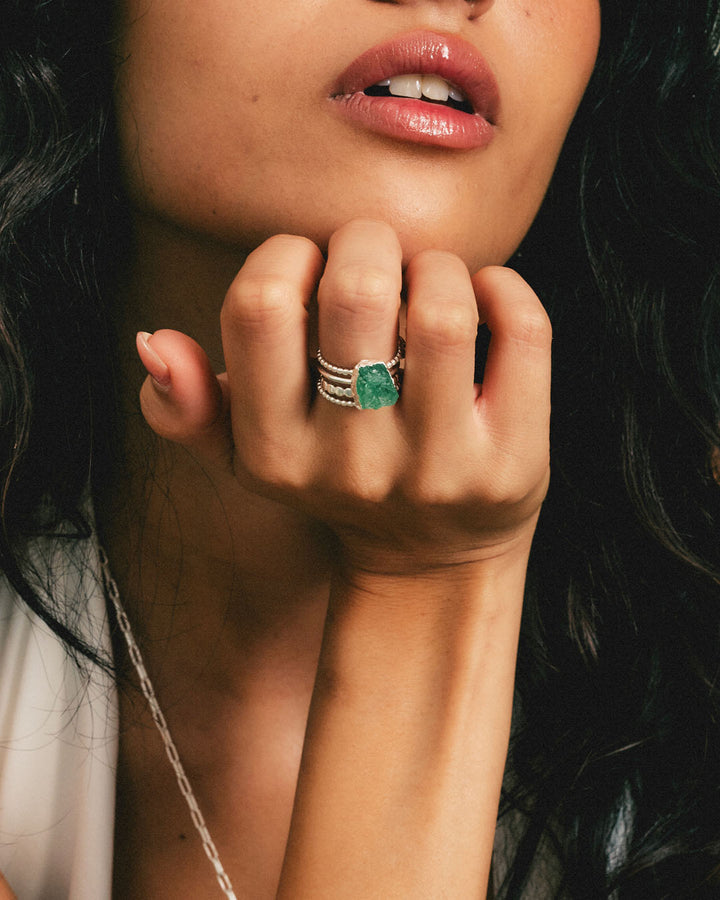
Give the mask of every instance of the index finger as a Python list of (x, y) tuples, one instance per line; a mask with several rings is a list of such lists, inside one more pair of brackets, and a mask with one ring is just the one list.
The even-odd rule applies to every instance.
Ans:
[(269, 239), (251, 253), (227, 293), (221, 316), (224, 353), (231, 393), (231, 412), (236, 446), (242, 447), (271, 435), (280, 440), (302, 422), (307, 413), (309, 384), (307, 338), (307, 305), (322, 271), (323, 259), (318, 247), (306, 238), (288, 235), (279, 235)]

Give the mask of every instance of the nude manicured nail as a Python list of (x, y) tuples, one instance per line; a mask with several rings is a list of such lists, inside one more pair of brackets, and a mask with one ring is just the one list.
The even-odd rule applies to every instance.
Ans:
[(155, 385), (161, 391), (166, 392), (169, 390), (171, 381), (170, 371), (168, 366), (151, 346), (148, 340), (152, 337), (151, 333), (145, 332), (138, 332), (136, 341), (139, 355), (142, 362)]

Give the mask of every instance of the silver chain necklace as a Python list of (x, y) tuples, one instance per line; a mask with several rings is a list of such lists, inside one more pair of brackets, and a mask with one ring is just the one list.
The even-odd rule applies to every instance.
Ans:
[(179, 788), (188, 807), (193, 824), (201, 838), (203, 849), (214, 870), (220, 888), (229, 900), (237, 900), (230, 880), (222, 864), (216, 847), (208, 829), (183, 766), (144, 663), (141, 653), (133, 634), (130, 623), (122, 605), (118, 586), (111, 573), (108, 558), (103, 548), (99, 548), (99, 555), (105, 592), (112, 602), (117, 616), (117, 621), (125, 639), (130, 657), (138, 676), (142, 692), (146, 700), (154, 722), (162, 738), (166, 753), (174, 771)]

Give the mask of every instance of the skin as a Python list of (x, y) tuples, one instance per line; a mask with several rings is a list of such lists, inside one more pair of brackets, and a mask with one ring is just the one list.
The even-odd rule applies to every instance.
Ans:
[[(294, 5), (221, 0), (126, 0), (119, 13), (118, 123), (137, 241), (118, 300), (118, 326), (125, 348), (136, 330), (155, 332), (137, 344), (149, 376), (140, 389), (144, 421), (132, 410), (140, 379), (135, 361), (125, 360), (127, 468), (98, 501), (98, 523), (130, 618), (196, 794), (239, 897), (480, 896), (487, 881), (511, 712), (515, 654), (528, 552), (548, 479), (550, 326), (538, 298), (518, 276), (501, 266), (521, 240), (543, 197), (564, 136), (592, 69), (600, 33), (597, 0), (552, 0), (532, 5), (514, 0), (303, 1)], [(420, 28), (460, 35), (480, 48), (498, 78), (503, 106), (494, 141), (483, 151), (449, 152), (378, 137), (338, 118), (327, 98), (334, 80), (362, 51), (397, 34)], [(118, 897), (210, 896), (213, 880), (154, 728), (137, 693), (123, 690), (115, 885)], [(407, 369), (400, 404), (374, 413), (342, 409), (310, 396), (307, 360), (319, 341), (327, 358), (341, 365), (394, 353), (401, 287), (406, 295)], [(477, 322), (488, 322), (493, 337), (482, 390), (472, 384)]]
[[(459, 0), (401, 0), (392, 4), (360, 0), (308, 0), (295, 4), (218, 0), (201, 6), (189, 0), (128, 0), (121, 5), (119, 111), (122, 146), (132, 201), (150, 217), (249, 249), (275, 233), (302, 234), (324, 247), (333, 231), (354, 217), (383, 218), (397, 231), (406, 260), (423, 248), (446, 249), (460, 256), (473, 272), (484, 264), (502, 264), (509, 258), (539, 207), (565, 134), (593, 65), (599, 30), (598, 0), (545, 0), (540, 7), (525, 0), (480, 1), (470, 5)], [(396, 35), (416, 28), (461, 35), (479, 48), (499, 80), (502, 106), (497, 139), (485, 153), (453, 153), (419, 148), (362, 132), (338, 118), (327, 99), (338, 76), (363, 51)]]

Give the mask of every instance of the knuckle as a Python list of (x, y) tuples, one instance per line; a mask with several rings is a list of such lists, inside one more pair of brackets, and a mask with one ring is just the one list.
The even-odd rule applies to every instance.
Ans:
[(342, 454), (342, 465), (329, 464), (327, 459), (320, 461), (316, 474), (319, 491), (322, 484), (336, 500), (339, 508), (349, 503), (354, 508), (364, 508), (380, 506), (388, 500), (393, 490), (393, 478), (391, 473), (378, 466), (368, 455), (367, 450), (361, 446), (346, 446)]
[(330, 301), (340, 311), (371, 314), (385, 313), (393, 302), (399, 308), (399, 286), (396, 279), (391, 272), (379, 267), (348, 263), (334, 271), (331, 283), (325, 283), (322, 298), (326, 304)]
[(506, 266), (492, 265), (486, 265), (473, 276), (473, 281), (477, 290), (482, 294), (508, 293), (525, 295), (531, 290), (521, 275), (513, 269)]
[(524, 309), (521, 314), (517, 316), (513, 324), (511, 336), (515, 342), (534, 347), (544, 348), (551, 343), (552, 335), (552, 329), (550, 320), (541, 306)]
[(413, 508), (432, 509), (436, 510), (452, 506), (464, 499), (466, 492), (466, 483), (459, 467), (450, 462), (441, 451), (422, 454), (416, 461), (415, 465), (408, 467), (404, 474), (402, 485), (403, 494)]
[(524, 501), (527, 491), (524, 485), (522, 486), (511, 477), (499, 475), (489, 484), (484, 487), (483, 498), (487, 506), (497, 509), (513, 509)]
[(361, 464), (356, 465), (350, 464), (347, 468), (338, 486), (339, 492), (354, 503), (363, 506), (378, 506), (385, 503), (389, 497), (391, 488), (386, 477), (382, 474)]
[(457, 499), (456, 491), (441, 479), (430, 477), (424, 473), (416, 473), (414, 477), (404, 484), (404, 494), (413, 509), (434, 510), (442, 509), (452, 506)]
[(359, 499), (364, 503), (368, 505), (377, 506), (387, 503), (392, 493), (392, 487), (387, 478), (380, 476), (365, 476), (356, 491)]
[(549, 462), (548, 458), (535, 460), (517, 455), (503, 454), (492, 467), (493, 477), (483, 486), (483, 500), (487, 505), (498, 509), (511, 510), (522, 508), (540, 493), (544, 496), (549, 476)]
[(283, 446), (274, 446), (268, 441), (249, 440), (241, 446), (236, 443), (235, 451), (235, 466), (236, 472), (240, 471), (255, 486), (269, 488), (284, 494), (297, 493), (302, 486), (299, 469), (289, 461), (294, 457), (288, 455), (287, 448)]
[(463, 347), (475, 341), (478, 324), (478, 317), (476, 309), (456, 300), (445, 300), (441, 302), (425, 303), (415, 310), (409, 323), (412, 328), (413, 336), (418, 338), (424, 343), (432, 342), (435, 346), (439, 345), (449, 347)]
[(266, 325), (285, 315), (293, 299), (293, 290), (291, 284), (276, 277), (254, 275), (245, 277), (239, 276), (228, 292), (222, 311), (223, 324), (235, 322), (249, 327)]

